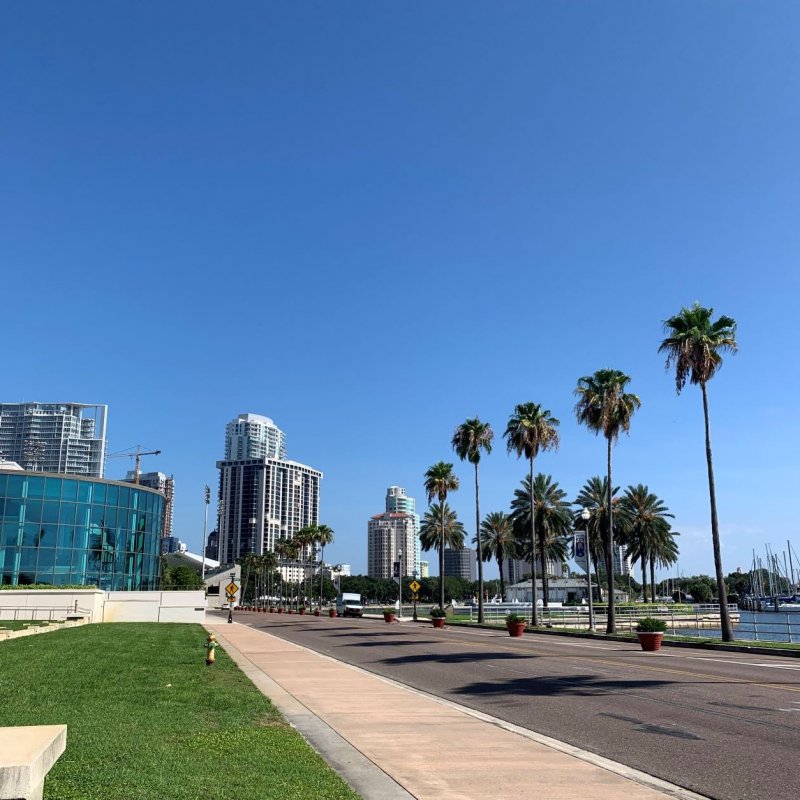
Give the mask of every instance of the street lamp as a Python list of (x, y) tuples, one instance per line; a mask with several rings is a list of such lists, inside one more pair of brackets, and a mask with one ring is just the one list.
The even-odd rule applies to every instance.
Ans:
[[(413, 592), (413, 620), (415, 623), (418, 619), (417, 614), (417, 592)], [(418, 575), (416, 568), (412, 572), (412, 576), (415, 582)]]
[(593, 597), (591, 571), (591, 558), (589, 544), (589, 538), (588, 523), (591, 518), (591, 512), (585, 506), (581, 512), (581, 518), (584, 523), (585, 539), (586, 565), (588, 591), (589, 613), (589, 631), (595, 631), (595, 623), (593, 605)]
[(402, 557), (403, 553), (402, 549), (398, 549), (398, 619), (402, 619), (402, 589), (403, 567)]
[[(232, 624), (233, 620), (233, 606), (235, 599), (233, 600), (229, 600), (229, 613), (227, 622)], [(235, 578), (235, 571), (230, 572), (230, 579), (232, 583)]]
[(201, 578), (205, 581), (206, 559), (206, 550), (208, 518), (208, 514), (210, 501), (210, 488), (207, 484), (204, 489), (205, 514), (204, 521), (203, 544), (201, 555), (202, 560), (201, 573)]

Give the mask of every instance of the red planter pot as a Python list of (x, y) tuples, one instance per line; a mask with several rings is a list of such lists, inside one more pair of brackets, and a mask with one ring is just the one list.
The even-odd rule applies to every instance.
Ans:
[(299, 614), (301, 615), (305, 615), (306, 611), (306, 609), (304, 608), (300, 608), (299, 610)]
[(664, 633), (660, 632), (638, 632), (637, 634), (641, 647), (643, 651), (652, 652), (660, 650)]
[(521, 637), (523, 634), (526, 626), (526, 622), (507, 622), (507, 629), (511, 637)]
[(320, 615), (320, 609), (319, 611), (318, 609), (314, 611), (314, 615), (315, 617), (319, 617)]
[(384, 613), (384, 619), (386, 623), (393, 623), (395, 619), (395, 615), (393, 614), (388, 614)]
[(269, 609), (269, 613), (275, 613), (276, 611), (276, 607), (270, 607)]
[(285, 613), (285, 609), (281, 607), (282, 608), (278, 608), (277, 613), (281, 614)]
[(335, 609), (329, 609), (329, 617), (331, 618), (335, 618), (337, 613)]
[(434, 628), (440, 628), (440, 629), (445, 627), (445, 617), (431, 617), (432, 624)]
[(293, 609), (289, 609), (288, 608), (287, 613), (290, 614), (290, 615), (294, 613), (294, 611)]

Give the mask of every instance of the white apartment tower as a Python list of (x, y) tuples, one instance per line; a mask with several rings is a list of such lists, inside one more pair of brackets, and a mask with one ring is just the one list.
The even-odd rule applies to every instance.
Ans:
[(368, 576), (379, 578), (391, 578), (393, 574), (393, 565), (395, 561), (401, 561), (401, 571), (403, 576), (410, 576), (416, 568), (415, 527), (413, 515), (399, 512), (386, 512), (372, 516), (368, 522)]
[[(306, 465), (285, 459), (285, 435), (269, 418), (253, 414), (241, 414), (226, 427), (226, 459), (216, 463), (220, 471), (218, 510), (219, 559), (222, 564), (229, 564), (247, 553), (262, 554), (273, 551), (278, 540), (292, 538), (301, 528), (319, 523), (319, 492), (322, 473)], [(304, 569), (298, 566), (288, 566), (281, 569), (285, 579), (295, 581), (304, 576)], [(308, 546), (302, 558), (307, 561), (316, 560), (316, 553)]]
[[(156, 472), (139, 473), (139, 485), (154, 489), (162, 493), (166, 499), (164, 506), (164, 518), (162, 530), (162, 538), (172, 537), (174, 497), (174, 478), (156, 470)], [(124, 482), (136, 483), (136, 472), (132, 470), (127, 472)]]
[(260, 458), (286, 459), (285, 434), (275, 424), (272, 419), (258, 414), (246, 413), (239, 416), (226, 425), (225, 461)]
[(27, 470), (79, 475), (102, 478), (104, 474), (106, 451), (106, 427), (107, 405), (72, 403), (0, 403), (0, 459), (17, 463)]
[(385, 508), (386, 512), (402, 513), (409, 514), (414, 519), (414, 538), (415, 544), (414, 549), (415, 563), (410, 574), (416, 569), (419, 574), (421, 558), (421, 551), (419, 539), (420, 527), (420, 518), (415, 509), (415, 499), (406, 495), (406, 488), (395, 486), (391, 486), (387, 488), (385, 503)]

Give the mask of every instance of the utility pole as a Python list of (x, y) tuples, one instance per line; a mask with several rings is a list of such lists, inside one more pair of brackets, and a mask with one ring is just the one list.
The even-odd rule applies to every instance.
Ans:
[(201, 575), (201, 579), (205, 580), (206, 560), (206, 549), (207, 535), (208, 517), (211, 491), (209, 486), (205, 484), (204, 491), (205, 513), (204, 520), (203, 545), (201, 555), (202, 560)]

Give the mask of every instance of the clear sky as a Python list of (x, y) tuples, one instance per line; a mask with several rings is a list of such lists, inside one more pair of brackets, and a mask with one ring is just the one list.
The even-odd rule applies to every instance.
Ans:
[[(644, 405), (615, 453), (615, 484), (647, 483), (675, 512), (683, 574), (712, 571), (700, 392), (691, 386), (679, 398), (657, 352), (663, 320), (696, 299), (738, 320), (741, 353), (728, 361), (709, 389), (725, 568), (749, 567), (751, 549), (798, 539), (798, 375), (795, 345), (800, 255), (800, 5), (795, 0), (763, 2), (388, 2), (64, 2), (4, 3), (0, 13), (0, 263), (2, 267), (2, 400), (107, 402), (111, 452), (139, 444), (164, 451), (143, 465), (176, 475), (176, 535), (198, 548), (202, 533), (204, 483), (216, 484), (226, 422), (243, 411), (266, 414), (287, 432), (289, 457), (324, 470), (320, 519), (336, 531), (325, 557), (366, 570), (366, 518), (382, 510), (387, 485), (404, 485), (424, 512), (423, 473), (433, 461), (455, 459), (449, 445), (454, 426), (473, 414), (493, 423), (498, 445), (482, 466), (482, 510), (504, 510), (527, 467), (506, 454), (500, 435), (516, 402), (539, 401), (562, 420), (562, 449), (538, 461), (573, 497), (585, 479), (605, 469), (604, 443), (574, 423), (576, 378), (607, 366), (627, 371)], [(463, 486), (452, 501), (473, 535), (471, 470), (457, 463)], [(109, 460), (107, 476), (121, 476), (131, 463)]]

